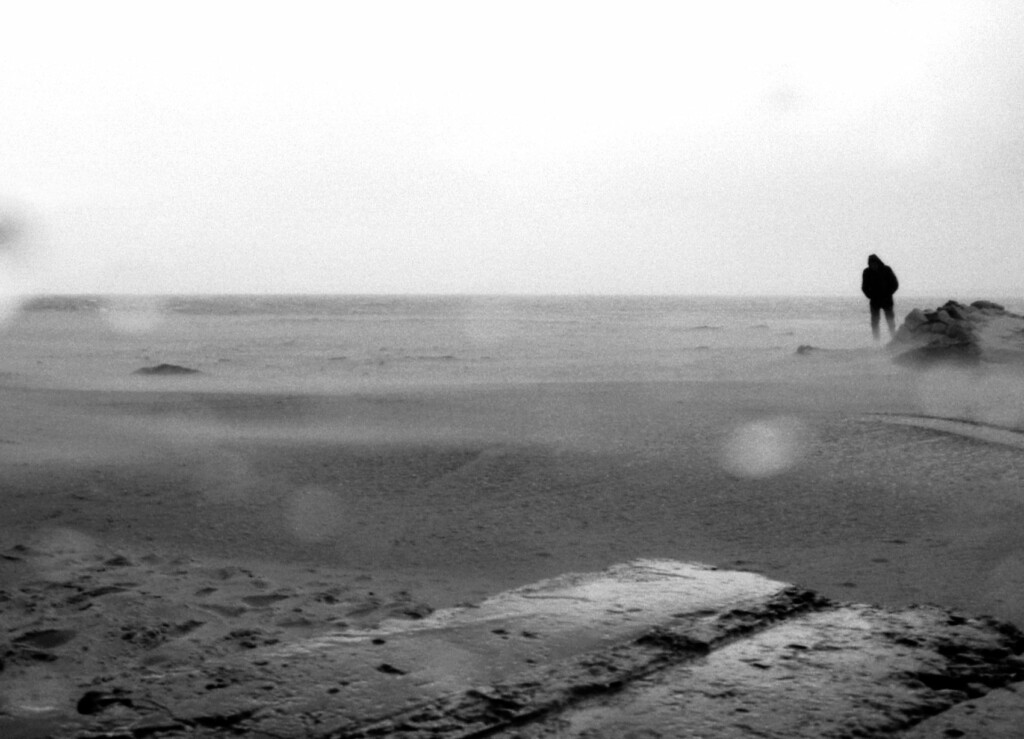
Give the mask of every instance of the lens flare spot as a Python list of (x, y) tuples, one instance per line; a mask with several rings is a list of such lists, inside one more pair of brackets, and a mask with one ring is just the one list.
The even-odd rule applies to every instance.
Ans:
[(38, 233), (38, 226), (37, 219), (24, 205), (3, 197), (0, 201), (0, 256), (14, 260), (25, 261), (32, 255)]
[(321, 488), (304, 488), (293, 494), (287, 503), (286, 516), (287, 525), (292, 534), (303, 541), (320, 542), (337, 536), (345, 521), (341, 502), (335, 493)]
[(36, 255), (31, 217), (22, 208), (4, 200), (0, 200), (0, 329), (15, 318), (23, 303), (32, 295), (34, 288), (34, 259)]
[(30, 299), (36, 292), (44, 241), (39, 219), (31, 208), (0, 196), (0, 329), (14, 318), (24, 303)]
[(73, 687), (69, 680), (58, 675), (53, 670), (40, 667), (29, 667), (17, 681), (9, 681), (5, 688), (6, 693), (5, 700), (0, 703), (0, 708), (7, 712), (16, 716), (31, 717), (66, 709), (73, 704)]
[(164, 319), (164, 308), (162, 299), (148, 296), (118, 296), (111, 299), (104, 313), (105, 318), (109, 325), (118, 332), (130, 334), (142, 334), (151, 332), (157, 328)]
[(725, 470), (738, 477), (755, 479), (768, 477), (782, 473), (794, 466), (803, 455), (806, 445), (806, 430), (803, 423), (797, 419), (789, 417), (778, 417), (745, 423), (734, 430), (725, 439), (721, 454), (721, 463)]
[(33, 554), (29, 561), (42, 578), (53, 581), (66, 579), (98, 552), (98, 543), (86, 534), (70, 529), (56, 528), (39, 532), (30, 544)]
[(17, 316), (24, 302), (28, 299), (31, 288), (27, 281), (20, 276), (9, 271), (3, 263), (3, 259), (0, 256), (0, 330), (8, 324)]

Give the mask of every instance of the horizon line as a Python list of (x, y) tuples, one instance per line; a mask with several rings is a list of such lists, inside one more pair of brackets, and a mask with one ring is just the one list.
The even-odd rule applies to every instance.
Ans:
[[(42, 292), (18, 296), (19, 302), (29, 303), (35, 300), (53, 298), (214, 298), (266, 297), (271, 298), (298, 297), (409, 298), (746, 298), (750, 299), (779, 298), (836, 299), (856, 298), (866, 300), (863, 295), (853, 291), (842, 293), (815, 293), (807, 292), (781, 293), (728, 293), (616, 292), (465, 292), (395, 292), (261, 291), (257, 292), (241, 291), (129, 292), (68, 291), (64, 292)], [(942, 299), (939, 293), (929, 293), (919, 292), (897, 296), (897, 302), (916, 299)], [(972, 297), (972, 300), (996, 298), (1022, 300), (1024, 296), (1018, 295), (988, 293), (986, 297)], [(962, 300), (955, 297), (948, 297), (944, 300)]]

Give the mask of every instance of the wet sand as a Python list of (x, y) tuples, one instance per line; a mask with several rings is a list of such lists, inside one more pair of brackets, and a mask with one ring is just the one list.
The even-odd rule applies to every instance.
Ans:
[[(814, 379), (779, 376), (770, 381), (531, 383), (453, 387), (394, 387), (331, 395), (201, 392), (155, 380), (151, 390), (124, 391), (5, 387), (0, 427), (5, 513), (0, 531), (0, 584), (4, 706), (7, 714), (80, 699), (90, 686), (156, 666), (180, 664), (392, 617), (411, 618), (567, 571), (592, 571), (637, 557), (669, 558), (750, 570), (816, 590), (830, 598), (895, 606), (927, 602), (1024, 623), (1024, 505), (1021, 498), (1024, 450), (933, 429), (887, 423), (883, 414), (921, 412), (919, 378), (908, 372)], [(782, 436), (773, 460), (762, 456)]]

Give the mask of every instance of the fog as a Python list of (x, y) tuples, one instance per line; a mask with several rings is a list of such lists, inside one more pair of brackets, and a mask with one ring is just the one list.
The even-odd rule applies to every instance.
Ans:
[(127, 292), (485, 293), (854, 294), (867, 253), (877, 252), (917, 294), (971, 291), (978, 295), (1015, 294), (1024, 265), (1022, 145), (1024, 11), (1015, 2), (878, 2), (589, 5), (406, 3), (305, 12), (286, 6), (176, 4), (173, 8), (22, 3), (8, 14), (0, 56), (0, 96), (7, 112), (0, 126), (0, 209), (31, 214), (17, 266), (6, 255), (1, 265), (4, 293)]

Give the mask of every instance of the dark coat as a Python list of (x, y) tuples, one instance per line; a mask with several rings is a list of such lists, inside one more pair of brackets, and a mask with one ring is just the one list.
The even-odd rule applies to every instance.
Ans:
[(892, 269), (878, 260), (878, 269), (873, 269), (869, 267), (864, 269), (862, 275), (862, 291), (872, 304), (881, 307), (892, 307), (893, 297), (899, 286), (898, 280)]

